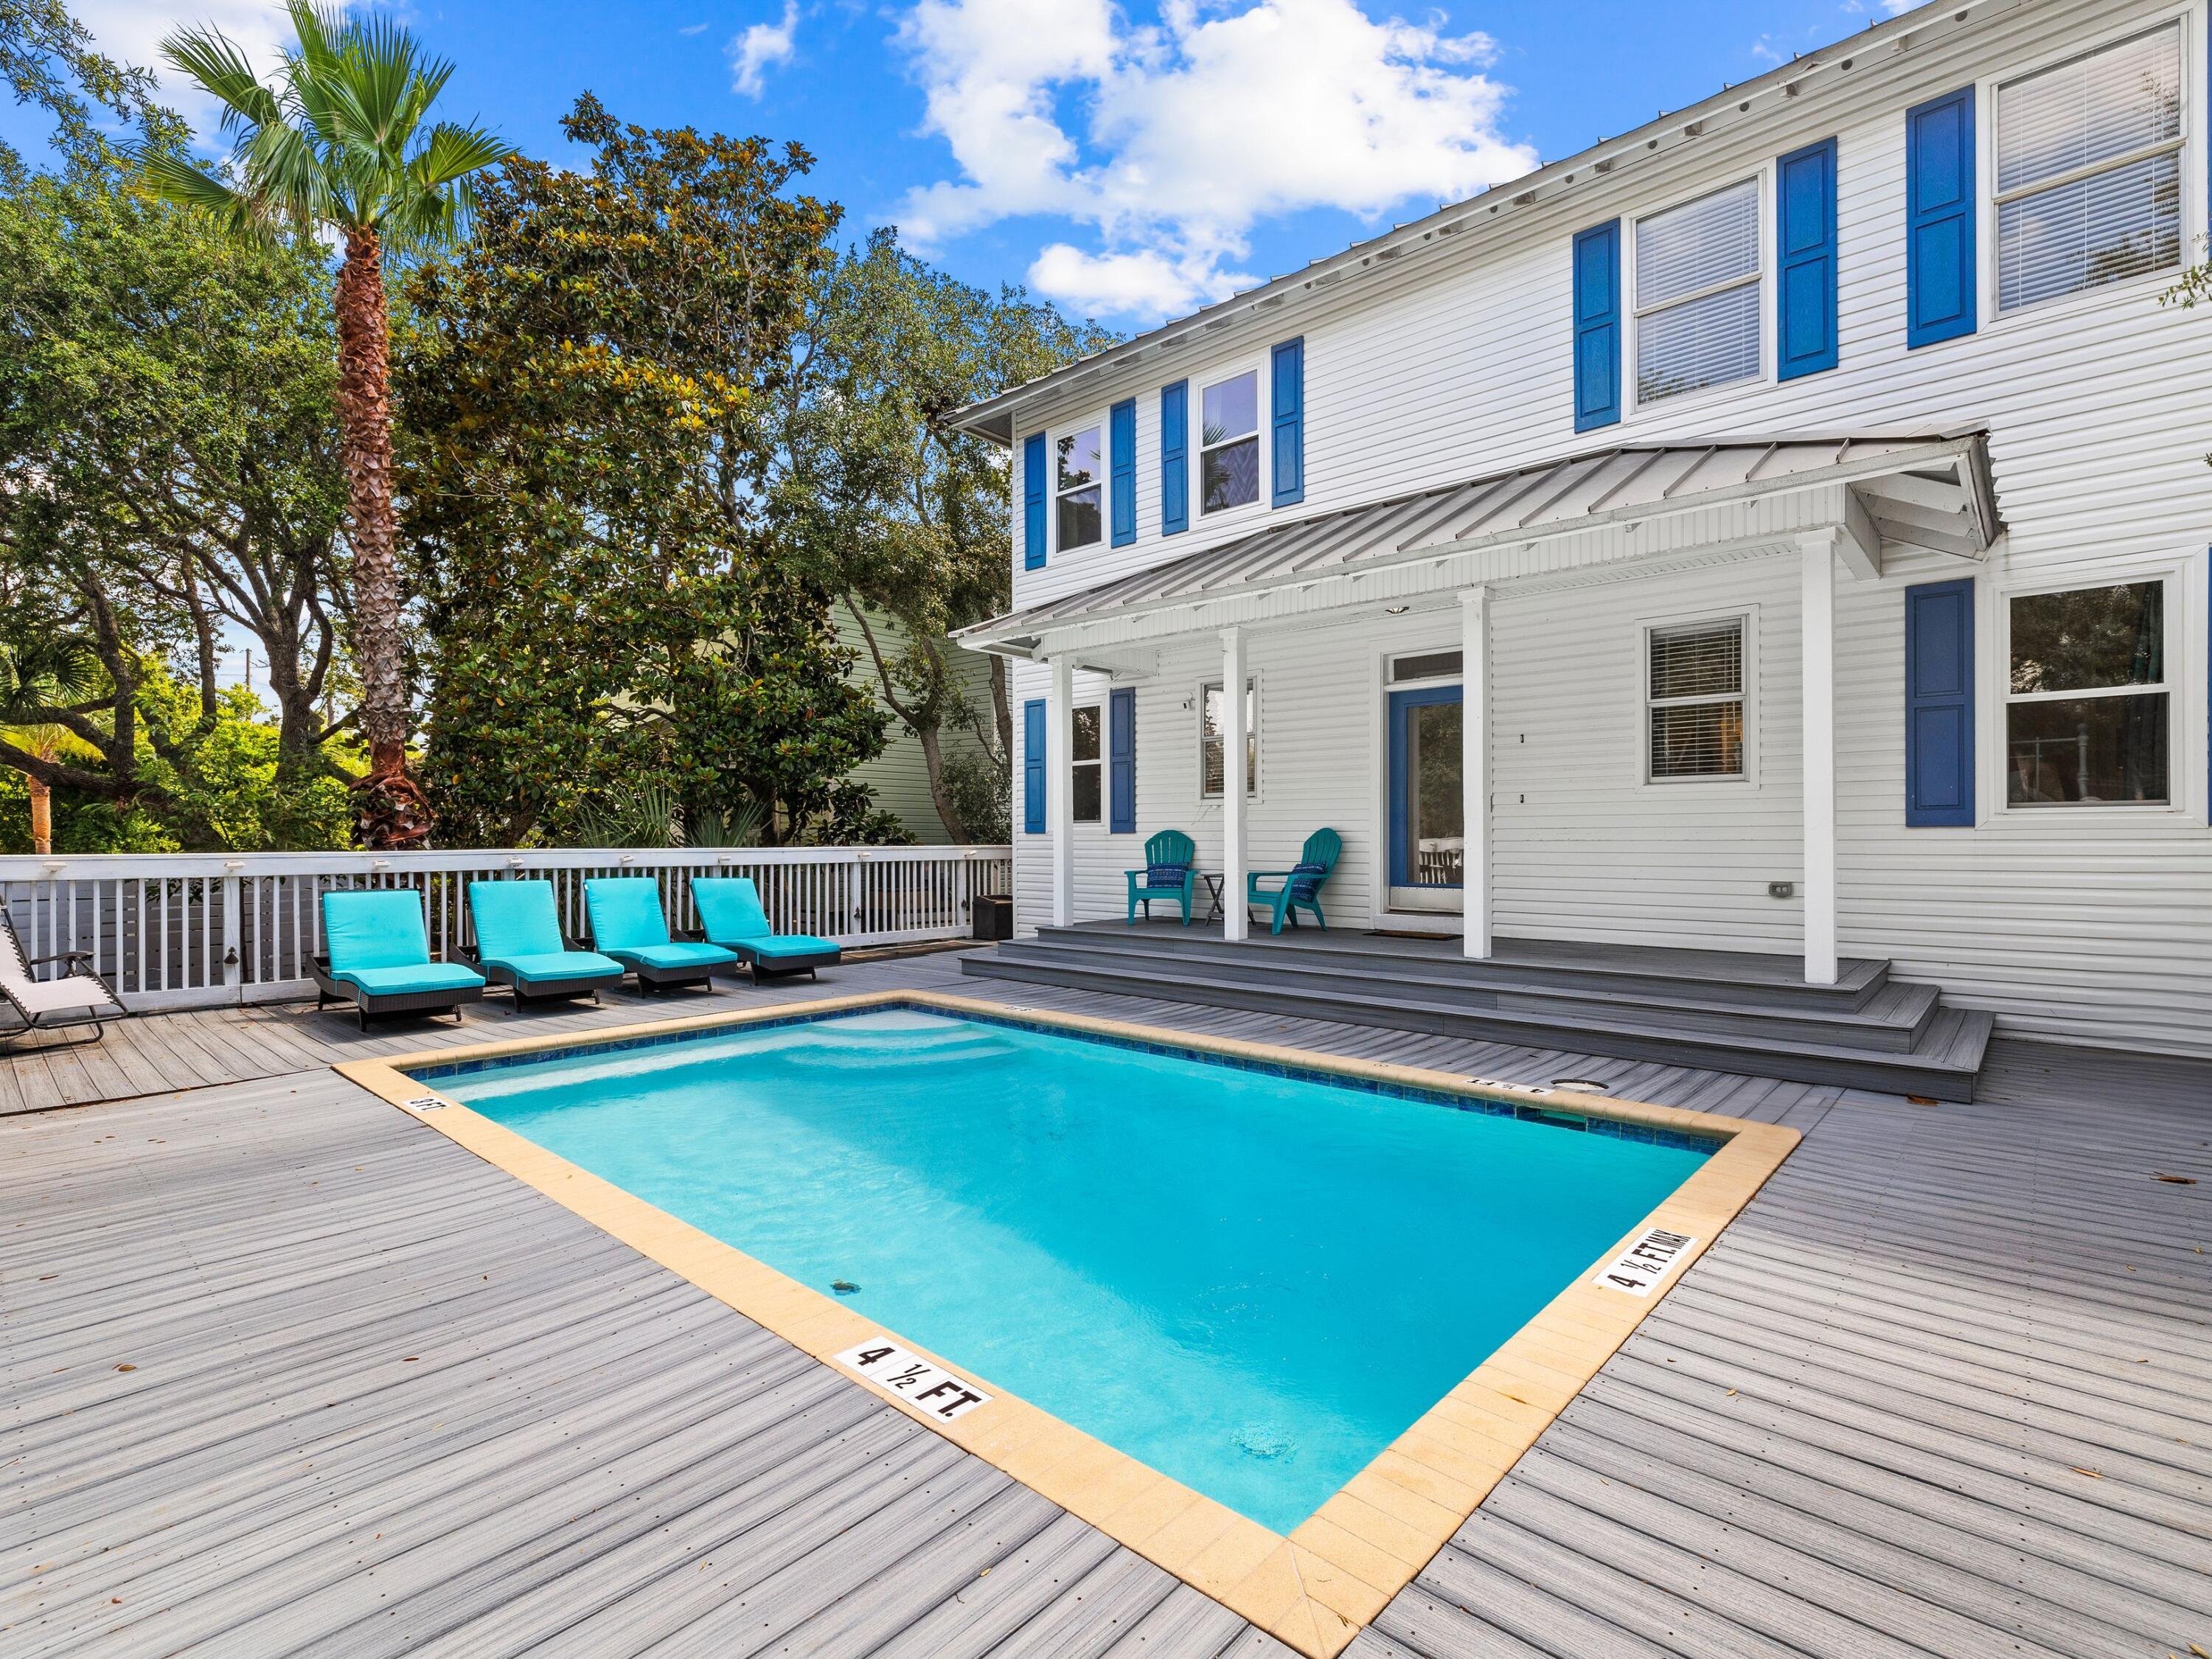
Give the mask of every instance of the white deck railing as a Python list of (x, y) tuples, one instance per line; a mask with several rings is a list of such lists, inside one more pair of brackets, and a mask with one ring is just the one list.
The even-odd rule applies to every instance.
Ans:
[(637, 849), (52, 856), (0, 856), (0, 891), (29, 956), (83, 950), (134, 1011), (284, 1000), (313, 992), (309, 960), (321, 951), (320, 893), (337, 888), (410, 888), (422, 893), (433, 955), (449, 957), (473, 939), (465, 893), (468, 880), (513, 877), (550, 879), (564, 926), (573, 937), (585, 933), (582, 882), (591, 875), (658, 875), (672, 928), (696, 927), (688, 877), (741, 874), (755, 880), (771, 923), (781, 932), (814, 933), (854, 947), (961, 937), (969, 931), (972, 898), (1011, 890), (1011, 848), (978, 847)]

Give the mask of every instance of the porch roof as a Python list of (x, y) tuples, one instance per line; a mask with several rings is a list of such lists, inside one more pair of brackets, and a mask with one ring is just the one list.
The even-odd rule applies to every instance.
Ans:
[(978, 647), (1024, 652), (1041, 629), (1159, 610), (1228, 595), (1304, 583), (1352, 568), (1373, 568), (1685, 512), (1738, 500), (1839, 483), (1850, 486), (1862, 541), (1917, 547), (1966, 558), (1980, 558), (2001, 529), (1982, 434), (1715, 439), (1689, 442), (1617, 446), (1279, 524), (1167, 562), (959, 629), (956, 636)]

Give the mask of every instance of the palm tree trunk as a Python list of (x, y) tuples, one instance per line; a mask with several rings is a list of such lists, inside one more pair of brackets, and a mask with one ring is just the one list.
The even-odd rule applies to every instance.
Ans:
[(343, 463), (347, 477), (353, 562), (355, 647), (362, 690), (358, 723), (370, 747), (370, 772), (358, 785), (357, 836), (373, 849), (413, 846), (428, 837), (432, 818), (418, 787), (406, 775), (404, 745), (408, 717), (396, 562), (387, 317), (380, 238), (374, 230), (349, 231), (335, 294), (340, 368), (337, 399)]
[(52, 850), (52, 793), (50, 787), (35, 777), (26, 775), (29, 795), (30, 829), (33, 854), (50, 854)]

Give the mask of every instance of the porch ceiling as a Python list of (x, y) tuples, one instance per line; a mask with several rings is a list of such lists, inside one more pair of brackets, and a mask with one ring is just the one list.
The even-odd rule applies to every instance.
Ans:
[(1885, 545), (1912, 546), (1966, 558), (1980, 558), (2001, 530), (1981, 433), (1959, 434), (1721, 439), (1690, 443), (1619, 446), (1274, 526), (1175, 561), (971, 626), (955, 635), (975, 647), (1023, 653), (1039, 630), (1311, 581), (1316, 577), (1642, 520), (1732, 501), (1841, 483), (1849, 486), (1869, 530)]

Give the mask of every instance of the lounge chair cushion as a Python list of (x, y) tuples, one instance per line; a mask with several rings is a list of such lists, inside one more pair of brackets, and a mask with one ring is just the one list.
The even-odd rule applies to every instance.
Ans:
[(605, 975), (618, 976), (624, 971), (621, 963), (597, 952), (556, 950), (509, 956), (483, 957), (486, 965), (498, 967), (520, 981), (541, 982)]
[(718, 944), (734, 945), (742, 941), (772, 937), (774, 931), (762, 906), (754, 883), (748, 878), (696, 878), (691, 883), (691, 892), (706, 939)]
[(366, 994), (377, 996), (412, 994), (481, 988), (485, 984), (484, 978), (460, 963), (424, 963), (411, 964), (351, 969), (333, 972), (332, 979), (354, 985)]
[(550, 882), (542, 880), (487, 880), (469, 883), (468, 896), (480, 952), (484, 961), (506, 963), (529, 956), (557, 956), (566, 953)]
[(100, 981), (88, 975), (78, 975), (46, 981), (35, 981), (11, 987), (11, 994), (27, 1013), (33, 1016), (83, 1010), (110, 1009), (119, 1014), (123, 1009)]
[(345, 978), (350, 971), (426, 964), (430, 961), (421, 896), (410, 890), (330, 891), (321, 896), (325, 937), (333, 978)]
[(674, 942), (632, 947), (608, 947), (606, 953), (625, 963), (660, 969), (714, 966), (734, 963), (739, 959), (734, 951), (716, 945), (691, 942)]
[(1146, 884), (1147, 888), (1181, 891), (1185, 885), (1188, 873), (1188, 866), (1182, 865), (1152, 865), (1147, 867)]
[(586, 902), (595, 948), (608, 952), (667, 945), (671, 941), (657, 879), (648, 877), (594, 878), (585, 881)]
[(836, 942), (808, 935), (775, 935), (770, 937), (737, 941), (734, 947), (741, 954), (770, 962), (793, 957), (818, 956), (836, 957), (841, 954), (841, 948)]
[(1309, 902), (1313, 896), (1319, 884), (1318, 878), (1330, 874), (1330, 866), (1316, 862), (1302, 862), (1293, 866), (1289, 884), (1295, 899), (1300, 902)]

